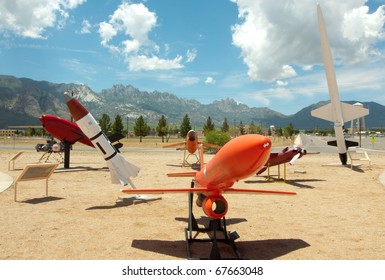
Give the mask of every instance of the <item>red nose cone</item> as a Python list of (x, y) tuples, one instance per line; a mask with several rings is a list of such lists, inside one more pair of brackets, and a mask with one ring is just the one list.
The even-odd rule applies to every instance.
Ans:
[(44, 127), (45, 122), (44, 115), (40, 117), (39, 120), (42, 124)]

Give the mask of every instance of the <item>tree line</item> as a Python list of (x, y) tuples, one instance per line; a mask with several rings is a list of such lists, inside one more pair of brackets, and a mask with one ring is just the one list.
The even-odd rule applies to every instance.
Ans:
[[(205, 136), (207, 142), (218, 145), (223, 145), (233, 137), (246, 134), (259, 134), (273, 136), (271, 135), (278, 136), (290, 137), (298, 132), (291, 123), (283, 128), (276, 128), (270, 127), (263, 129), (262, 124), (256, 124), (252, 121), (250, 124), (246, 125), (241, 121), (238, 125), (230, 125), (226, 116), (218, 130), (209, 115), (203, 127), (203, 133)], [(168, 141), (171, 135), (177, 135), (184, 138), (192, 128), (192, 125), (188, 114), (185, 114), (180, 126), (170, 125), (164, 115), (161, 116), (156, 127), (153, 129), (149, 126), (144, 117), (141, 114), (136, 120), (133, 129), (134, 136), (139, 137), (141, 143), (143, 138), (149, 135), (156, 135), (162, 138), (162, 142)], [(99, 122), (102, 131), (108, 135), (110, 134), (119, 133), (129, 136), (128, 125), (128, 120), (127, 123), (127, 128), (124, 130), (123, 120), (121, 116), (117, 114), (113, 123), (107, 114), (103, 114)]]

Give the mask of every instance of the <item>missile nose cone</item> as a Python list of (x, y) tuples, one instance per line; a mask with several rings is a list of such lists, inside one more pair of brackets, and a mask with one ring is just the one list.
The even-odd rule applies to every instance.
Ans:
[(44, 115), (40, 117), (39, 120), (44, 126), (45, 122)]
[(71, 97), (68, 93), (65, 92), (64, 94), (64, 98), (67, 106), (71, 115), (74, 119), (76, 121), (78, 121), (89, 113), (87, 109), (75, 98)]
[(64, 94), (64, 99), (66, 103), (72, 99), (72, 98), (66, 91)]

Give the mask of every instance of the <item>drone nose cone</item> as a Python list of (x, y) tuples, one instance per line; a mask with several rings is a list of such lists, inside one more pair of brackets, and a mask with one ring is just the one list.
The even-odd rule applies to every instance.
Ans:
[(231, 150), (235, 151), (238, 156), (240, 155), (246, 159), (254, 158), (250, 155), (254, 155), (253, 156), (262, 154), (269, 153), (271, 149), (271, 142), (269, 138), (261, 135), (254, 134), (250, 134), (248, 135), (244, 135), (240, 137), (235, 138), (232, 144)]
[(196, 132), (194, 131), (190, 131), (189, 130), (188, 135), (190, 141), (195, 141), (196, 137)]
[(243, 152), (239, 154), (241, 154), (242, 161), (244, 162), (243, 166), (245, 171), (245, 174), (249, 173), (250, 174), (254, 173), (263, 167), (267, 160), (270, 155), (271, 147), (271, 142), (269, 138), (261, 135), (251, 135), (247, 138), (245, 138), (241, 146), (243, 148)]
[(230, 186), (239, 180), (254, 174), (264, 166), (270, 154), (271, 146), (271, 142), (269, 138), (261, 135), (252, 134), (236, 137), (223, 146), (218, 152), (207, 164), (204, 172), (196, 176), (196, 180), (201, 181), (205, 180), (208, 186), (224, 187), (225, 188)]

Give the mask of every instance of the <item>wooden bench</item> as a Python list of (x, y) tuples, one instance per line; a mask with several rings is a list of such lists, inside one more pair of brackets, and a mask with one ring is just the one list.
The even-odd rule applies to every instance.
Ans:
[(356, 161), (367, 161), (369, 164), (369, 168), (371, 165), (371, 160), (368, 155), (366, 151), (364, 150), (357, 149), (355, 150), (348, 151), (348, 154), (350, 158), (351, 162), (351, 168), (353, 168), (353, 163)]

